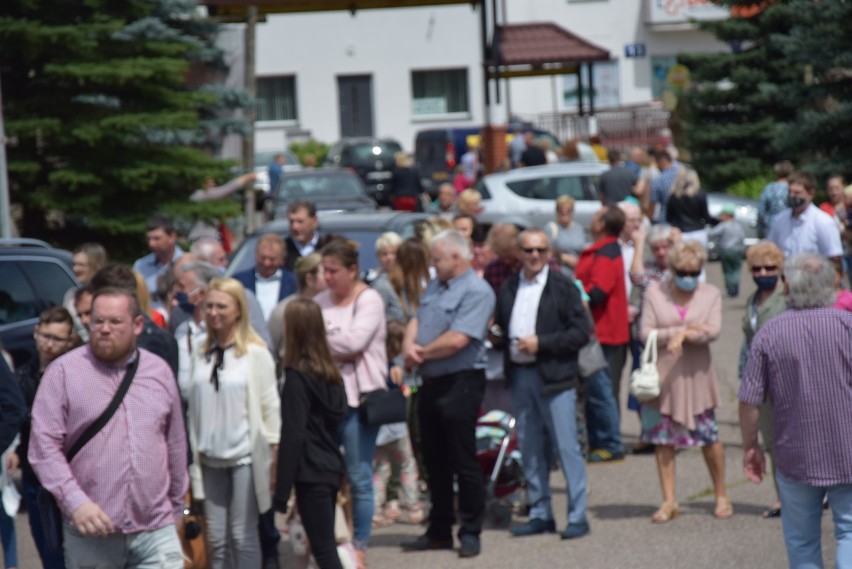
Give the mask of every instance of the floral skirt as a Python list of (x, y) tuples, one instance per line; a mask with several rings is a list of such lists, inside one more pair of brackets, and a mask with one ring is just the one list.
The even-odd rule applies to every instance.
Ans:
[(690, 430), (685, 426), (673, 420), (672, 416), (661, 414), (659, 410), (648, 406), (642, 406), (640, 412), (642, 427), (641, 441), (657, 445), (684, 447), (699, 447), (719, 442), (718, 427), (713, 409), (709, 409), (695, 417), (695, 430)]

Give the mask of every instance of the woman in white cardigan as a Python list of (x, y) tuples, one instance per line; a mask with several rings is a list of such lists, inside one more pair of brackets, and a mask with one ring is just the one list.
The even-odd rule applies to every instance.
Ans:
[[(194, 461), (191, 469), (194, 499), (204, 499), (211, 569), (260, 569), (261, 553), (257, 529), (259, 512), (268, 511), (271, 505), (271, 489), (280, 434), (280, 403), (273, 360), (264, 342), (250, 326), (246, 298), (242, 285), (233, 278), (211, 280), (204, 306), (208, 335), (206, 340), (194, 350), (188, 392), (189, 429)], [(231, 554), (235, 564), (230, 563)]]

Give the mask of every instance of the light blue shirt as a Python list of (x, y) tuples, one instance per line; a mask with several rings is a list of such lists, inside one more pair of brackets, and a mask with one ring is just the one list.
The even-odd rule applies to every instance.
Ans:
[(152, 296), (156, 294), (156, 281), (159, 274), (171, 268), (174, 262), (182, 256), (184, 252), (180, 247), (176, 245), (174, 254), (171, 260), (165, 264), (160, 264), (153, 252), (143, 257), (136, 260), (132, 266), (133, 270), (141, 274), (144, 279), (149, 292)]
[(420, 373), (425, 378), (433, 378), (473, 369), (485, 369), (487, 362), (484, 344), (487, 324), (494, 310), (496, 300), (494, 292), (488, 284), (474, 273), (471, 268), (465, 272), (443, 284), (435, 278), (427, 285), (417, 311), (418, 327), (416, 342), (421, 346), (427, 345), (446, 332), (451, 330), (465, 334), (471, 339), (468, 345), (454, 354), (445, 358), (427, 361), (420, 366)]

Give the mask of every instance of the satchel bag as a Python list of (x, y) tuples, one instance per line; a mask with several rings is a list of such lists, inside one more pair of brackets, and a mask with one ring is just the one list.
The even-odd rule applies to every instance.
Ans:
[[(84, 432), (74, 444), (66, 456), (69, 465), (82, 448), (108, 423), (121, 403), (129, 388), (139, 364), (140, 357), (137, 351), (136, 359), (127, 367), (123, 380), (108, 406), (104, 411)], [(62, 550), (63, 540), (62, 516), (57, 503), (53, 495), (40, 485), (36, 497), (37, 506), (42, 524), (46, 545), (53, 550)]]
[(578, 351), (578, 370), (581, 378), (587, 379), (597, 372), (609, 366), (601, 346), (596, 336), (594, 336)]
[(185, 569), (205, 569), (209, 566), (206, 547), (206, 523), (203, 515), (194, 504), (191, 492), (187, 492), (183, 521), (183, 528), (179, 535), (185, 559)]
[(393, 423), (405, 422), (407, 418), (407, 402), (405, 396), (399, 388), (393, 388), (388, 390), (378, 390), (361, 394), (359, 405), (359, 418), (364, 425), (375, 426)]
[(643, 350), (640, 367), (636, 370), (632, 372), (630, 380), (630, 393), (634, 396), (641, 402), (645, 402), (657, 398), (660, 394), (660, 379), (659, 372), (657, 368), (657, 331), (653, 330), (650, 334)]

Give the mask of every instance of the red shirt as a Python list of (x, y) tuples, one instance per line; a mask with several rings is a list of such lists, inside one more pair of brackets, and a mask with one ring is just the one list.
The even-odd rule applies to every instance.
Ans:
[(612, 345), (620, 345), (629, 343), (629, 330), (628, 307), (623, 259), (617, 237), (605, 237), (600, 239), (581, 253), (575, 271), (575, 277), (581, 281), (585, 290), (590, 296), (589, 304), (595, 321), (598, 338), (601, 344)]

